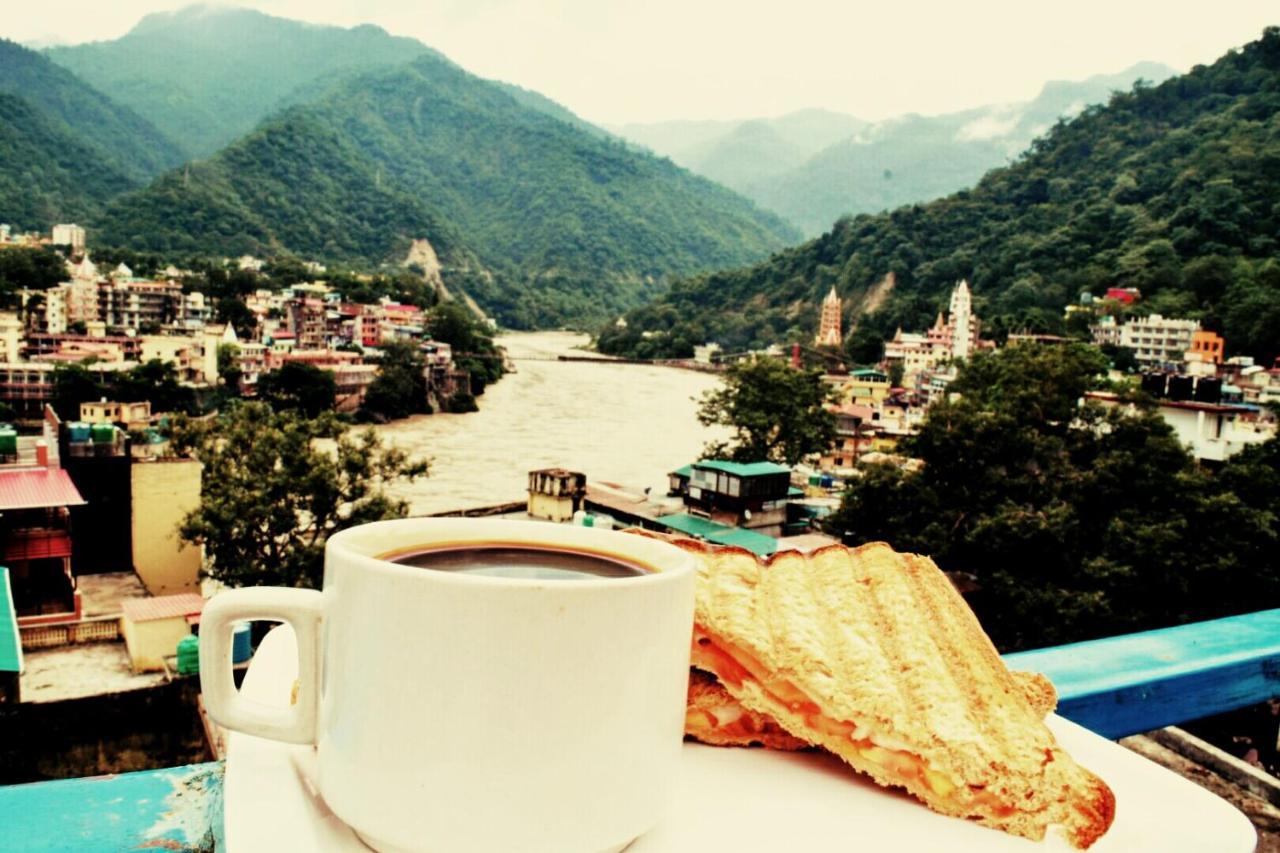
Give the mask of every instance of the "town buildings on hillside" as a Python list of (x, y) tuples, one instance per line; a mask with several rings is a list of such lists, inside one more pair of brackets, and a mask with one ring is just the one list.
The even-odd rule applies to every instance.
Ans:
[[(20, 292), (18, 314), (0, 312), (0, 401), (12, 406), (18, 418), (36, 420), (52, 397), (52, 376), (57, 364), (83, 363), (99, 374), (128, 370), (153, 358), (172, 365), (180, 382), (198, 389), (219, 385), (219, 352), (235, 361), (240, 393), (253, 397), (260, 375), (293, 362), (310, 364), (334, 374), (339, 411), (356, 411), (377, 373), (376, 363), (367, 363), (363, 353), (393, 340), (417, 341), (426, 359), (425, 375), (430, 395), (439, 400), (470, 389), (470, 375), (454, 365), (449, 345), (431, 340), (422, 308), (385, 299), (369, 304), (351, 303), (322, 281), (298, 283), (279, 291), (257, 290), (243, 300), (253, 319), (249, 335), (240, 335), (228, 324), (214, 322), (217, 306), (201, 292), (186, 290), (180, 270), (170, 267), (154, 278), (140, 278), (124, 263), (105, 271), (93, 262), (82, 226), (60, 223), (48, 237), (36, 234), (15, 235), (10, 227), (0, 228), (0, 251), (13, 247), (57, 246), (69, 252), (65, 280), (50, 289)], [(241, 270), (261, 270), (263, 262), (245, 255), (236, 262)], [(325, 272), (321, 264), (306, 265), (317, 274)]]

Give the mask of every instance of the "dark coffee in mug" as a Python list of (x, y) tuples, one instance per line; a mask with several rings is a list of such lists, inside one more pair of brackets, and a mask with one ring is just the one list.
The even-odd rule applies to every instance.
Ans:
[(614, 579), (642, 576), (652, 572), (646, 567), (608, 554), (547, 548), (539, 548), (510, 544), (432, 548), (385, 555), (381, 558), (398, 564), (436, 571), (514, 579), (551, 580)]

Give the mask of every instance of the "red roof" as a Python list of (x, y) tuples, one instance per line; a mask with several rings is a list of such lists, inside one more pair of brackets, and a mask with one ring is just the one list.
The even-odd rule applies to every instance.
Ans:
[(56, 468), (41, 468), (0, 472), (0, 511), (8, 511), (41, 508), (85, 505), (87, 502), (83, 499), (65, 470)]
[(204, 598), (196, 593), (184, 593), (166, 596), (134, 598), (124, 599), (121, 603), (124, 616), (132, 622), (140, 622), (179, 617), (185, 618), (201, 612), (205, 602)]

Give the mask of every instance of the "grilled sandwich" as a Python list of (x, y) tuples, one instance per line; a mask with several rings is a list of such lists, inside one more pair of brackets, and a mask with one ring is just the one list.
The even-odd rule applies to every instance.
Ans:
[[(798, 739), (824, 748), (885, 786), (902, 787), (935, 810), (1039, 841), (1054, 826), (1076, 847), (1087, 848), (1109, 828), (1114, 816), (1115, 798), (1107, 785), (1064, 752), (1042, 720), (1048, 700), (1042, 679), (1018, 679), (1006, 668), (974, 616), (946, 578), (928, 558), (896, 552), (881, 542), (852, 549), (834, 545), (811, 553), (781, 552), (764, 564), (744, 550), (682, 540), (675, 543), (700, 555), (692, 664), (709, 673), (746, 709), (766, 716)], [(1038, 704), (1027, 698), (1040, 692)]]
[[(710, 674), (696, 668), (691, 668), (686, 714), (685, 736), (703, 743), (719, 746), (763, 746), (770, 749), (792, 751), (808, 748), (813, 745), (789, 734), (768, 715), (745, 708)], [(1041, 673), (1013, 671), (1012, 676), (1020, 685), (1037, 716), (1043, 717), (1055, 710), (1057, 699), (1056, 689)]]

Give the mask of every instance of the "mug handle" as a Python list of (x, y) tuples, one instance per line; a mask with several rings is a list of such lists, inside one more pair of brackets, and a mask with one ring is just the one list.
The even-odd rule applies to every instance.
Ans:
[[(226, 728), (252, 735), (295, 744), (314, 744), (318, 703), (320, 621), (322, 617), (322, 594), (318, 590), (274, 587), (257, 587), (223, 591), (207, 602), (201, 615), (199, 652), (201, 687), (206, 710), (210, 717)], [(232, 673), (232, 625), (243, 620), (271, 620), (288, 622), (295, 632), (298, 656), (298, 680), (297, 701), (289, 708), (274, 707), (243, 698), (235, 686)]]

